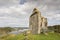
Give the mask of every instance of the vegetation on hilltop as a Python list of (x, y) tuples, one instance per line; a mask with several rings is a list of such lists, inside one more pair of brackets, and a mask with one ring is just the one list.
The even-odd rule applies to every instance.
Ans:
[(0, 39), (7, 40), (60, 40), (60, 34), (56, 33), (48, 33), (48, 35), (41, 34), (39, 35), (34, 35), (30, 34), (26, 36), (22, 34), (15, 35), (13, 34), (9, 35), (5, 37), (3, 37)]
[(6, 33), (10, 32), (14, 30), (14, 28), (8, 27), (0, 27), (0, 34), (8, 34)]

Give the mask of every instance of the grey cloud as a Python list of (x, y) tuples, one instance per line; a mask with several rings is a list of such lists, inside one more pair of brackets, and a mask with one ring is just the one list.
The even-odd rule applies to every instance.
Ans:
[[(20, 18), (22, 19), (17, 18), (7, 17), (0, 17), (0, 25), (1, 23), (0, 27), (9, 26), (14, 27), (18, 27), (16, 26), (20, 27), (23, 26), (21, 27), (26, 27), (27, 26), (27, 22), (29, 21), (26, 21), (27, 19)], [(25, 21), (24, 22), (24, 20), (25, 20)]]
[[(41, 12), (43, 16), (44, 16), (48, 18), (48, 21), (50, 23), (52, 20), (55, 19), (55, 21), (52, 23), (53, 24), (55, 21), (59, 21), (60, 20), (60, 16), (59, 15), (60, 15), (60, 0), (48, 0), (46, 1), (46, 0), (25, 0), (25, 1), (23, 0), (21, 5), (21, 3), (19, 4), (19, 2), (21, 2), (21, 0), (9, 0), (9, 1), (8, 0), (0, 0), (0, 7), (2, 6), (2, 8), (0, 8), (0, 17), (7, 17), (7, 19), (6, 19), (8, 21), (8, 23), (5, 22), (7, 24), (9, 25), (9, 24), (13, 26), (18, 26), (20, 24), (20, 26), (28, 26), (28, 22), (29, 22), (29, 17), (31, 15), (33, 8), (37, 7)], [(4, 21), (5, 19), (4, 18), (2, 19)], [(8, 18), (11, 17), (12, 19)], [(16, 18), (16, 19), (13, 19), (13, 18)], [(18, 18), (18, 20), (16, 20)], [(17, 21), (17, 22), (15, 22), (15, 21)], [(15, 25), (16, 23), (17, 25)], [(12, 21), (15, 20), (15, 21)], [(9, 22), (9, 21), (11, 21)], [(14, 22), (12, 23), (12, 22)], [(6, 7), (5, 7), (6, 6)], [(0, 18), (1, 19), (1, 18)], [(22, 21), (21, 21), (22, 20)], [(26, 20), (27, 20), (27, 21)], [(4, 22), (3, 23), (4, 23)]]
[[(60, 10), (60, 0), (33, 0), (35, 3), (36, 1), (37, 6), (40, 5), (47, 5), (49, 10)], [(32, 2), (32, 0), (28, 0), (29, 3), (31, 1)]]
[(0, 7), (9, 6), (7, 7), (12, 6), (17, 4), (18, 5), (20, 0), (0, 0)]

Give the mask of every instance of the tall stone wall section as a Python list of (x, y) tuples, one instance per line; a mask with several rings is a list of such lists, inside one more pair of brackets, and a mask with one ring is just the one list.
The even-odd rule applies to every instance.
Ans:
[(33, 12), (30, 17), (29, 20), (29, 25), (30, 29), (33, 34), (40, 34), (42, 31), (47, 29), (47, 18), (45, 18), (41, 16), (41, 12), (39, 12), (39, 10), (35, 8), (34, 7)]

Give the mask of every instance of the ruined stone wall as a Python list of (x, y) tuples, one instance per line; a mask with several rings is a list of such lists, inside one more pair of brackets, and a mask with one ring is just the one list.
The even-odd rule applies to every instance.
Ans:
[(46, 29), (47, 27), (47, 19), (41, 16), (41, 13), (35, 8), (33, 11), (33, 12), (30, 17), (29, 20), (29, 25), (30, 29), (33, 34), (40, 34), (42, 30), (42, 29)]
[(43, 17), (42, 20), (42, 32), (47, 32), (47, 18)]
[(33, 14), (35, 15), (31, 16), (30, 21), (30, 27), (32, 31), (32, 33), (35, 33), (33, 34), (37, 33), (38, 29), (37, 30), (38, 26), (38, 15), (37, 14)]

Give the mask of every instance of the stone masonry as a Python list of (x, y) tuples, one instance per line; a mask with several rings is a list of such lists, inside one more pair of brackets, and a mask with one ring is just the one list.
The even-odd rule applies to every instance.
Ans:
[(41, 32), (45, 33), (47, 30), (47, 18), (43, 17), (42, 15), (41, 17), (41, 12), (39, 12), (39, 11), (36, 7), (35, 9), (34, 7), (33, 12), (30, 16), (29, 21), (29, 26), (32, 33), (33, 34), (40, 34)]

